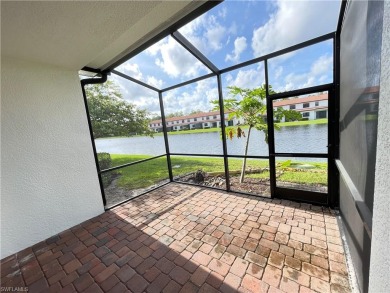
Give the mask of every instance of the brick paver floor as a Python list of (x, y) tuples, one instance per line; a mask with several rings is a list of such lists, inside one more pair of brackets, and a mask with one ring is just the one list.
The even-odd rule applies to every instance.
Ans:
[(246, 196), (172, 183), (129, 202), (22, 251), (1, 261), (1, 287), (28, 287), (30, 292), (233, 292), (350, 292), (343, 248), (334, 213), (331, 209), (288, 201), (274, 200)]

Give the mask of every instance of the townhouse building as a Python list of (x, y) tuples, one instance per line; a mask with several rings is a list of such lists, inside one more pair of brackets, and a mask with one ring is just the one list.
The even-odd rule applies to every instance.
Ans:
[[(176, 117), (166, 118), (167, 130), (170, 131), (188, 130), (195, 129), (203, 129), (219, 127), (221, 126), (220, 111), (214, 111), (212, 112), (205, 112), (199, 113), (183, 116)], [(156, 132), (162, 132), (163, 130), (162, 120), (154, 120), (149, 123), (149, 127)], [(228, 126), (238, 125), (239, 120), (235, 119), (229, 120), (228, 117), (228, 113), (225, 113), (225, 124)]]
[(294, 110), (301, 113), (303, 120), (313, 120), (317, 119), (328, 118), (328, 94), (327, 93), (323, 94), (315, 95), (303, 97), (299, 97), (274, 101), (273, 105), (275, 110), (280, 107), (286, 110)]
[[(280, 107), (287, 110), (294, 110), (301, 113), (303, 120), (311, 120), (324, 118), (328, 117), (328, 94), (319, 94), (321, 95), (316, 95), (279, 100), (280, 101), (274, 101), (273, 105), (275, 110)], [(205, 112), (176, 117), (166, 118), (167, 130), (170, 131), (175, 131), (197, 129), (203, 129), (221, 127), (220, 111), (214, 111), (212, 112)], [(154, 120), (149, 123), (149, 128), (156, 132), (162, 132), (163, 130), (162, 120)], [(228, 113), (225, 113), (225, 124), (228, 126), (233, 126), (244, 123), (239, 119), (234, 118), (232, 119), (228, 119)], [(283, 120), (280, 122), (284, 122), (284, 118)]]

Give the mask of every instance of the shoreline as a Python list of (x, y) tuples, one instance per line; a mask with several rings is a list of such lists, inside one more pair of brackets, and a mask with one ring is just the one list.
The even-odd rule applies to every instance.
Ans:
[[(325, 124), (329, 123), (327, 118), (325, 119), (310, 120), (304, 121), (298, 121), (288, 122), (276, 123), (281, 127), (304, 126), (311, 125), (316, 125)], [(221, 128), (215, 127), (214, 128), (200, 129), (187, 130), (179, 131), (172, 131), (168, 132), (168, 135), (193, 134), (200, 133), (219, 132)], [(95, 138), (100, 140), (109, 139), (129, 138), (136, 137), (143, 137), (148, 135), (136, 135), (134, 136), (121, 136), (107, 137)], [(164, 134), (161, 132), (157, 133), (154, 133), (153, 136), (161, 136)], [(246, 129), (249, 127), (247, 126), (241, 126), (241, 128)]]

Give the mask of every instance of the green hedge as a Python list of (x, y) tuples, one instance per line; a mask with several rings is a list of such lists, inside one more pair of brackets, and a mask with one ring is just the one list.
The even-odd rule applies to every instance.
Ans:
[[(100, 168), (100, 170), (104, 170), (112, 167), (112, 162), (110, 154), (102, 152), (97, 154)], [(113, 176), (112, 172), (106, 172), (108, 173), (104, 173), (100, 176), (102, 177), (103, 185), (105, 187), (109, 186), (112, 181)]]

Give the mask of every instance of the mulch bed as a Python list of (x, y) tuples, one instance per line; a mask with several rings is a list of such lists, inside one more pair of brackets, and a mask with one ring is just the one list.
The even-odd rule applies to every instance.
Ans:
[[(243, 183), (239, 183), (240, 177), (239, 175), (236, 176), (230, 176), (230, 186), (232, 191), (235, 191), (270, 197), (270, 187), (269, 180), (265, 179), (245, 178)], [(205, 186), (219, 188), (225, 190), (226, 188), (226, 181), (224, 176), (210, 176), (205, 173), (204, 177), (204, 181), (197, 181), (195, 177), (195, 173), (190, 173), (183, 176), (178, 177), (174, 178), (175, 181), (182, 182), (186, 182), (196, 184), (201, 186)]]

